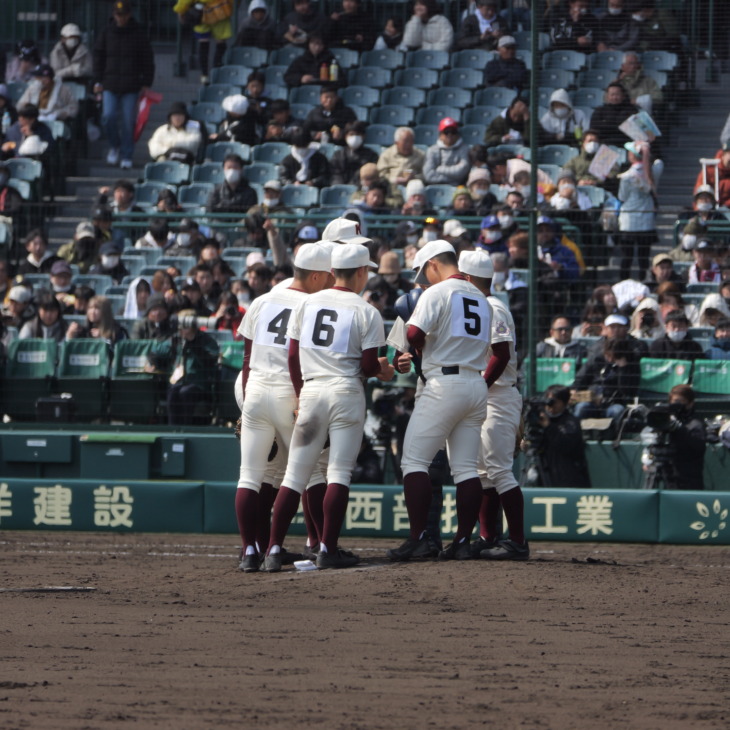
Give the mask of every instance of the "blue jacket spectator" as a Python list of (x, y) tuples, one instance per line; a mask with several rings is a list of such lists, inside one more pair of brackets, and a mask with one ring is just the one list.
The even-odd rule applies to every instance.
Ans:
[(546, 216), (539, 216), (538, 221), (538, 244), (540, 248), (538, 256), (542, 264), (552, 269), (558, 279), (567, 280), (576, 280), (580, 274), (579, 264), (574, 253), (566, 246), (561, 243), (560, 234), (554, 221)]
[(713, 360), (730, 360), (730, 319), (726, 318), (722, 318), (715, 324), (715, 332), (711, 340), (709, 349), (705, 353), (705, 358)]

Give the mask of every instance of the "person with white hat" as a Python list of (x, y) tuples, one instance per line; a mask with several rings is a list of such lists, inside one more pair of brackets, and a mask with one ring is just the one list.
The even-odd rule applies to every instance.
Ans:
[(259, 140), (257, 129), (258, 119), (256, 114), (250, 108), (249, 100), (242, 94), (234, 94), (223, 99), (221, 105), (226, 114), (226, 118), (219, 124), (217, 132), (209, 135), (209, 140), (213, 142), (226, 141), (233, 141), (251, 145), (256, 144)]
[[(472, 556), (490, 560), (526, 560), (529, 556), (529, 547), (524, 534), (524, 502), (522, 493), (513, 472), (513, 456), (518, 437), (522, 412), (522, 398), (517, 387), (517, 358), (515, 348), (515, 325), (510, 311), (500, 299), (491, 295), (491, 282), (494, 270), (491, 258), (485, 251), (462, 251), (459, 260), (459, 269), (486, 297), (492, 309), (491, 337), (490, 352), (485, 377), (489, 390), (487, 414), (481, 430), (482, 447), (479, 474), (483, 489), (479, 520), (480, 538), (472, 544)], [(504, 509), (509, 531), (509, 539), (499, 539), (499, 505)]]
[(82, 42), (82, 34), (79, 26), (73, 23), (68, 23), (61, 28), (60, 39), (50, 53), (49, 62), (55, 73), (57, 79), (85, 80), (91, 77), (93, 72), (93, 62), (89, 48)]
[(426, 531), (432, 496), (429, 468), (436, 453), (447, 443), (451, 469), (456, 487), (457, 530), (451, 545), (438, 554), (441, 559), (472, 559), (469, 538), (479, 515), (482, 493), (477, 464), (480, 447), (480, 432), (487, 408), (487, 385), (480, 372), (485, 369), (490, 339), (492, 311), (484, 295), (459, 272), (455, 250), (451, 244), (442, 239), (425, 244), (415, 259), (416, 284), (428, 284), (406, 324), (408, 344), (422, 353), (421, 370), (426, 383), (417, 401), (406, 431), (401, 462), (405, 500), (410, 522), (410, 535), (402, 545), (387, 552), (389, 560), (400, 561), (433, 556), (433, 544)]
[[(235, 507), (242, 543), (240, 569), (245, 572), (259, 571), (261, 559), (260, 553), (268, 546), (260, 543), (261, 533), (267, 533), (276, 475), (269, 475), (268, 457), (275, 439), (278, 447), (278, 458), (286, 464), (294, 423), (293, 415), (297, 407), (297, 398), (289, 374), (288, 358), (289, 342), (287, 327), (293, 313), (307, 296), (328, 287), (331, 282), (331, 247), (320, 242), (301, 245), (294, 260), (295, 272), (294, 278), (289, 287), (278, 287), (255, 299), (247, 310), (238, 332), (244, 339), (245, 354), (242, 372), (241, 463)], [(325, 480), (320, 476), (317, 481), (321, 483)]]
[[(278, 572), (282, 566), (281, 549), (286, 533), (299, 506), (300, 499), (329, 435), (330, 447), (326, 492), (323, 501), (324, 518), (317, 562), (317, 568), (345, 568), (357, 564), (358, 558), (339, 549), (338, 539), (347, 508), (351, 476), (362, 440), (366, 408), (362, 376), (390, 380), (394, 371), (386, 358), (378, 358), (378, 348), (385, 344), (383, 321), (378, 312), (358, 295), (368, 280), (368, 270), (373, 264), (366, 246), (352, 243), (331, 248), (331, 262), (336, 284), (332, 288), (308, 296), (290, 316), (286, 333), (289, 338), (289, 369), (299, 404), (285, 476), (275, 502), (269, 544), (263, 568), (270, 572)], [(285, 324), (273, 321), (265, 328), (270, 337), (276, 338), (276, 329)]]
[(529, 84), (529, 72), (524, 61), (516, 57), (517, 44), (515, 38), (509, 35), (502, 35), (497, 43), (497, 49), (498, 57), (488, 62), (485, 68), (484, 79), (485, 86), (497, 86), (511, 88), (520, 91), (527, 88)]

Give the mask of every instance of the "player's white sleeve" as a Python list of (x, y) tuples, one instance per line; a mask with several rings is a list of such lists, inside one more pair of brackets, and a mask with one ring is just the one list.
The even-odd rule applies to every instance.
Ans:
[(373, 307), (369, 305), (367, 308), (362, 310), (363, 314), (362, 347), (363, 351), (368, 349), (382, 347), (385, 343), (384, 325), (381, 314)]

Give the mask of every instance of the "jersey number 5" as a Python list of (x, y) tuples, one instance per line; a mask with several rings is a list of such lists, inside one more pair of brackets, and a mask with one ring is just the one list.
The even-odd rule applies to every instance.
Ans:
[(464, 297), (462, 300), (463, 304), (464, 322), (465, 331), (469, 334), (476, 337), (481, 333), (481, 319), (479, 313), (479, 302), (475, 300)]

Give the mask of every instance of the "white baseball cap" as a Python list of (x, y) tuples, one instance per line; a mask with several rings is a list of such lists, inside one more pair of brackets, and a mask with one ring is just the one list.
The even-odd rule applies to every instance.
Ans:
[(459, 269), (462, 273), (471, 275), (486, 279), (492, 279), (494, 272), (494, 267), (490, 255), (485, 251), (477, 250), (471, 251), (462, 251), (459, 257), (458, 265)]
[(258, 263), (265, 263), (265, 257), (262, 251), (253, 251), (247, 255), (245, 260), (246, 268), (248, 268)]
[(353, 269), (365, 266), (377, 268), (377, 264), (370, 260), (370, 251), (364, 246), (357, 243), (349, 243), (345, 246), (338, 246), (332, 250), (331, 257), (331, 265), (333, 269)]
[(345, 218), (337, 218), (328, 223), (324, 230), (322, 236), (324, 240), (332, 241), (338, 243), (350, 243), (363, 244), (370, 243), (371, 239), (360, 235), (361, 227), (358, 221)]
[(425, 190), (425, 186), (423, 182), (419, 179), (413, 179), (408, 182), (406, 186), (406, 197), (407, 199), (415, 195), (419, 195), (424, 194)]
[(60, 34), (61, 36), (66, 38), (71, 37), (81, 37), (81, 33), (80, 29), (78, 25), (72, 23), (68, 23), (62, 27)]
[(500, 38), (496, 47), (501, 48), (510, 45), (517, 46), (516, 39), (512, 36), (506, 35), (501, 37)]
[(606, 317), (604, 321), (604, 325), (607, 326), (613, 325), (615, 324), (624, 326), (628, 326), (629, 322), (627, 317), (621, 314), (614, 313)]
[(311, 271), (324, 271), (329, 272), (331, 269), (331, 248), (322, 242), (306, 244), (301, 245), (298, 250), (294, 260), (294, 266), (300, 269)]
[(265, 190), (273, 190), (280, 191), (282, 190), (282, 186), (279, 180), (272, 179), (264, 183), (263, 188)]
[(249, 101), (243, 94), (235, 94), (224, 98), (221, 104), (224, 111), (235, 114), (244, 115), (248, 112), (249, 106)]
[(10, 290), (8, 297), (9, 300), (14, 301), (18, 303), (26, 303), (30, 301), (32, 297), (31, 292), (26, 287), (22, 286), (13, 286)]
[(443, 233), (445, 236), (458, 237), (462, 235), (468, 231), (458, 220), (454, 219), (449, 220), (445, 221), (443, 228)]
[(422, 248), (418, 252), (414, 258), (412, 268), (418, 272), (414, 280), (416, 284), (426, 285), (429, 283), (425, 276), (423, 269), (423, 265), (429, 260), (440, 254), (448, 252), (455, 254), (455, 250), (449, 242), (439, 239), (428, 243)]

